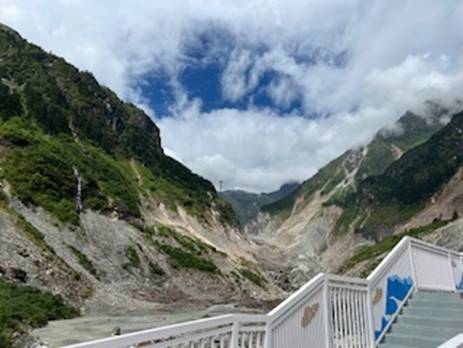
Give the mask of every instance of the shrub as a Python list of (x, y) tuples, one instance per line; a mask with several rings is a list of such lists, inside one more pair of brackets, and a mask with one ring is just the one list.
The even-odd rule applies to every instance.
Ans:
[(21, 286), (0, 280), (0, 347), (11, 347), (14, 334), (23, 331), (25, 326), (29, 326), (34, 328), (46, 325), (49, 320), (67, 319), (75, 317), (79, 315), (79, 311), (75, 308), (64, 303), (63, 298), (26, 286)]
[(256, 271), (252, 271), (249, 269), (245, 268), (241, 268), (239, 271), (241, 275), (256, 285), (264, 289), (266, 289), (267, 281), (264, 276), (259, 273)]
[(98, 271), (91, 260), (83, 253), (74, 247), (70, 245), (67, 245), (68, 247), (75, 256), (77, 259), (80, 265), (85, 269), (97, 279), (99, 280), (100, 276)]
[(133, 267), (137, 268), (140, 266), (141, 262), (140, 258), (136, 250), (133, 246), (128, 246), (127, 248), (126, 246), (125, 254), (130, 263)]
[(200, 271), (209, 273), (214, 274), (220, 274), (220, 271), (216, 265), (212, 262), (204, 258), (198, 256), (190, 252), (185, 251), (179, 248), (171, 246), (167, 244), (159, 242), (155, 242), (155, 245), (157, 245), (161, 251), (168, 255), (173, 262), (174, 267), (180, 268), (184, 268), (195, 269)]
[(161, 276), (165, 275), (165, 271), (157, 264), (152, 262), (149, 262), (149, 269), (151, 274), (157, 276)]

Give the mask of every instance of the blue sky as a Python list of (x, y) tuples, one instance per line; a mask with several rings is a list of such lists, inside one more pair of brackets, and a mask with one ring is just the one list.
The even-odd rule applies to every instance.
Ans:
[(430, 99), (444, 104), (451, 109), (456, 107), (463, 85), (463, 36), (461, 32), (463, 2), (454, 0), (284, 0), (177, 0), (163, 1), (141, 0), (130, 2), (119, 0), (0, 0), (0, 21), (13, 27), (29, 40), (63, 57), (80, 68), (91, 71), (99, 81), (116, 91), (119, 96), (144, 108), (161, 129), (162, 144), (166, 152), (216, 184), (222, 179), (225, 188), (239, 188), (254, 191), (270, 191), (289, 181), (302, 181), (314, 174), (319, 168), (349, 148), (366, 144), (379, 128), (392, 125), (405, 111), (411, 109), (424, 115), (423, 102)]

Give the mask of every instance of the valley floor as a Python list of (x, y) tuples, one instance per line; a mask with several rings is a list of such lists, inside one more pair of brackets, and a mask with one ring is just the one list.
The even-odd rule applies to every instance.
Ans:
[(240, 308), (232, 304), (228, 305), (218, 305), (203, 309), (193, 308), (180, 308), (175, 311), (155, 311), (151, 314), (147, 314), (146, 311), (115, 315), (113, 313), (105, 314), (89, 314), (75, 319), (51, 321), (47, 326), (33, 331), (32, 336), (36, 337), (49, 348), (55, 348), (67, 345), (111, 336), (117, 326), (123, 334), (162, 326), (224, 314), (250, 312), (256, 313), (256, 309)]

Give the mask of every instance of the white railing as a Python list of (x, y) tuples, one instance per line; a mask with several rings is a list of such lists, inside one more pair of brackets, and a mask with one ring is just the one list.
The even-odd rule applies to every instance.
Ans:
[(457, 335), (448, 341), (436, 348), (459, 348), (463, 347), (463, 333)]
[(286, 348), (372, 348), (379, 343), (413, 291), (422, 290), (447, 291), (452, 292), (463, 291), (463, 254), (438, 247), (406, 236), (367, 278), (362, 279), (321, 273), (266, 315), (229, 315), (194, 321), (70, 346), (66, 348), (125, 348), (129, 347), (158, 348)]

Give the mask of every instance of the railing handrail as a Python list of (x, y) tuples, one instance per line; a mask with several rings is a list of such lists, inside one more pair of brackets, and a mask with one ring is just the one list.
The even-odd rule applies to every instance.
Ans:
[[(116, 347), (113, 343), (117, 343), (117, 347), (130, 345), (145, 341), (151, 341), (164, 338), (175, 335), (181, 335), (187, 333), (209, 329), (221, 326), (225, 326), (230, 325), (230, 329), (235, 322), (242, 323), (248, 323), (261, 322), (266, 323), (268, 319), (268, 315), (240, 314), (231, 314), (202, 319), (150, 329), (107, 338), (103, 338), (98, 340), (92, 341), (92, 348), (101, 348)], [(74, 348), (87, 347), (89, 342), (68, 346), (68, 348)]]
[(389, 269), (390, 265), (392, 265), (394, 260), (399, 256), (402, 251), (402, 249), (407, 248), (409, 243), (412, 239), (410, 237), (406, 236), (397, 244), (379, 264), (369, 275), (367, 278), (366, 278), (370, 285), (375, 283), (383, 274), (385, 272)]
[[(300, 304), (309, 301), (313, 295), (318, 294), (321, 287), (343, 287), (358, 291), (367, 291), (369, 297), (379, 282), (408, 248), (411, 254), (411, 247), (416, 247), (450, 257), (456, 257), (463, 258), (463, 253), (453, 251), (407, 236), (396, 245), (366, 279), (333, 274), (319, 273), (313, 278), (267, 314), (260, 315), (252, 314), (239, 314), (225, 315), (161, 327), (89, 342), (70, 346), (66, 348), (82, 348), (86, 347), (97, 348), (122, 347), (147, 341), (155, 341), (159, 339), (167, 339), (171, 336), (189, 335), (218, 329), (223, 330), (229, 326), (228, 333), (233, 332), (235, 336), (241, 325), (246, 328), (245, 324), (257, 323), (251, 326), (251, 330), (264, 329), (266, 336), (270, 334), (271, 330), (287, 317), (300, 308)], [(373, 329), (373, 320), (370, 315), (368, 319), (372, 331)], [(413, 272), (413, 260), (411, 267)], [(413, 290), (417, 284), (413, 284)]]
[(463, 252), (459, 252), (442, 247), (426, 242), (422, 240), (416, 239), (417, 238), (405, 237), (408, 238), (413, 245), (415, 245), (426, 248), (430, 250), (440, 252), (445, 254), (449, 254), (460, 257), (463, 257)]

